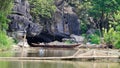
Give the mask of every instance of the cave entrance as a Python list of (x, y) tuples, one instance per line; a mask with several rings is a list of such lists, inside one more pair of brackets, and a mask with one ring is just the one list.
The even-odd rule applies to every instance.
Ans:
[(32, 43), (50, 43), (48, 42), (58, 41), (62, 42), (62, 39), (65, 38), (70, 38), (70, 36), (68, 35), (59, 34), (58, 32), (58, 34), (54, 34), (54, 35), (49, 33), (43, 32), (41, 33), (40, 34), (40, 35), (32, 37), (26, 37), (28, 44), (31, 46)]

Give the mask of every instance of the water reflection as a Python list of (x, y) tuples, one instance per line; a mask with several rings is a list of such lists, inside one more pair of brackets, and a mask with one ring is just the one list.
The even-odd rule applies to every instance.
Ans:
[[(40, 48), (38, 49), (26, 51), (24, 51), (24, 57), (58, 57), (67, 56), (71, 56), (78, 50), (72, 49), (53, 49), (49, 48), (51, 49), (45, 48), (47, 49), (43, 48)], [(17, 52), (15, 53), (15, 57), (17, 57), (21, 56), (21, 53)]]
[(49, 60), (34, 61), (30, 60), (32, 61), (0, 61), (0, 68), (119, 68), (120, 67), (120, 63), (101, 63), (89, 62), (85, 62), (71, 61), (49, 61), (51, 60), (47, 61)]

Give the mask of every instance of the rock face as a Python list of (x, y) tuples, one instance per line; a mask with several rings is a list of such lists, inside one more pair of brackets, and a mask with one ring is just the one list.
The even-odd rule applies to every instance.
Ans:
[(72, 34), (79, 35), (80, 27), (79, 29), (80, 25), (79, 20), (77, 15), (76, 14), (73, 10), (73, 7), (69, 6), (69, 5), (66, 1), (62, 0), (55, 0), (55, 5), (57, 6), (57, 10), (55, 14), (55, 19), (54, 17), (55, 21), (56, 24), (54, 24), (55, 26), (54, 25), (55, 29), (54, 32), (64, 33), (65, 34), (70, 34), (68, 35)]
[(30, 14), (30, 9), (29, 4), (27, 0), (14, 0), (14, 7), (12, 11), (12, 14), (7, 17), (10, 19), (11, 19), (11, 21), (9, 25), (9, 30), (7, 31), (12, 32), (19, 31), (23, 32), (26, 31), (27, 32), (27, 36), (34, 36), (39, 35), (40, 31), (41, 33), (42, 27), (40, 25), (32, 22), (32, 16)]
[[(54, 14), (54, 23), (50, 24), (48, 23), (45, 25), (46, 27), (41, 26), (39, 22), (38, 24), (34, 22), (33, 23), (32, 16), (30, 14), (30, 8), (28, 0), (14, 0), (14, 7), (12, 11), (12, 14), (7, 17), (10, 19), (11, 19), (11, 21), (9, 25), (9, 31), (8, 29), (9, 34), (11, 32), (15, 32), (20, 33), (18, 32), (25, 32), (25, 30), (27, 34), (27, 38), (28, 42), (50, 42), (56, 40), (62, 41), (60, 40), (65, 37), (69, 37), (71, 33), (72, 34), (78, 35), (80, 30), (79, 27), (79, 23), (78, 18), (75, 12), (74, 12), (72, 7), (68, 5), (66, 1), (62, 0), (55, 0), (55, 4), (57, 8), (56, 12)], [(47, 32), (43, 32), (44, 30), (42, 29), (47, 29)], [(21, 34), (17, 34), (19, 35)]]

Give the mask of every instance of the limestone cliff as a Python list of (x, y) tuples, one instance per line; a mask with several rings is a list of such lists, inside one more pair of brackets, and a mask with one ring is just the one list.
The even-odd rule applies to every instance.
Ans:
[(29, 4), (27, 0), (14, 0), (14, 6), (12, 10), (12, 14), (7, 17), (10, 19), (11, 19), (11, 21), (9, 25), (9, 30), (7, 31), (11, 32), (22, 31), (26, 31), (27, 32), (27, 36), (34, 36), (39, 35), (42, 29), (42, 27), (40, 25), (33, 22), (32, 21), (32, 16), (30, 14), (30, 9)]
[[(75, 9), (66, 2), (68, 1), (62, 0), (55, 0), (55, 4), (57, 8), (57, 9), (53, 16), (54, 16), (54, 23), (50, 24), (52, 25), (46, 24), (50, 26), (49, 27), (51, 27), (51, 30), (53, 33), (61, 33), (71, 35), (69, 34), (74, 34), (79, 35), (80, 31), (79, 33), (80, 29), (80, 23), (77, 15), (74, 11), (73, 9)], [(48, 30), (49, 32), (50, 30), (49, 31), (50, 28), (48, 28)]]
[[(33, 22), (32, 16), (30, 14), (30, 6), (28, 0), (14, 0), (14, 7), (12, 11), (12, 14), (11, 14), (7, 17), (12, 20), (11, 21), (9, 25), (9, 29), (8, 32), (26, 31), (27, 33), (28, 40), (30, 40), (30, 42), (35, 41), (35, 42), (38, 41), (42, 42), (43, 41), (50, 42), (56, 40), (60, 40), (64, 37), (68, 37), (70, 34), (74, 34), (79, 35), (79, 30), (80, 32), (79, 25), (81, 23), (79, 23), (77, 15), (73, 10), (72, 6), (69, 5), (66, 1), (62, 0), (55, 0), (55, 4), (57, 8), (57, 9), (53, 16), (54, 23), (52, 23), (52, 24), (48, 22), (49, 23), (43, 25), (47, 27), (45, 27), (41, 26), (41, 23), (37, 23)], [(44, 30), (42, 29), (47, 29), (47, 32), (43, 32)], [(34, 39), (32, 38), (36, 38)], [(37, 41), (36, 39), (37, 38)]]

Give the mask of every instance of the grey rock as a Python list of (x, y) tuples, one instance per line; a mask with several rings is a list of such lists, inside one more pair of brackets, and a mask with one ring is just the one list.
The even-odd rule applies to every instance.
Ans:
[(21, 0), (16, 0), (13, 2), (17, 3), (21, 3)]
[(32, 16), (30, 14), (30, 9), (29, 4), (27, 0), (14, 0), (14, 7), (12, 11), (12, 14), (11, 14), (7, 17), (12, 20), (11, 21), (9, 25), (9, 30), (7, 31), (11, 32), (24, 31), (22, 32), (26, 31), (27, 32), (27, 36), (35, 36), (40, 34), (38, 33), (40, 33), (42, 29), (41, 25), (37, 24), (32, 21)]
[(94, 34), (96, 30), (96, 29), (90, 28), (87, 32), (86, 31), (87, 35)]
[(69, 36), (74, 39), (77, 43), (83, 43), (85, 39), (84, 37), (72, 34)]
[[(27, 37), (31, 37), (35, 37), (36, 36), (40, 38), (41, 38), (46, 41), (47, 40), (51, 42), (51, 41), (56, 40), (60, 40), (65, 37), (67, 37), (71, 34), (79, 35), (79, 29), (80, 31), (79, 27), (80, 23), (78, 20), (79, 20), (77, 14), (72, 10), (74, 9), (63, 0), (55, 0), (55, 4), (57, 8), (56, 12), (54, 14), (54, 23), (49, 23), (49, 21), (46, 22), (46, 19), (45, 22), (42, 18), (43, 21), (44, 22), (41, 21), (39, 22), (43, 22), (38, 24), (39, 23), (34, 23), (37, 21), (35, 20), (36, 21), (33, 20), (31, 15), (30, 14), (30, 6), (28, 0), (14, 0), (14, 8), (12, 10), (12, 14), (11, 14), (7, 17), (12, 20), (11, 21), (9, 25), (9, 29), (8, 31), (12, 33), (13, 32), (17, 32), (22, 31), (22, 32), (26, 31)], [(43, 31), (45, 31), (42, 29), (47, 29), (47, 32), (44, 33)], [(41, 26), (42, 24), (43, 23), (46, 23), (45, 25)], [(35, 39), (36, 40), (32, 40), (33, 41), (39, 41)], [(9, 34), (15, 36), (17, 35)], [(56, 38), (55, 40), (53, 37), (53, 36)], [(32, 39), (30, 38), (30, 40)], [(40, 40), (41, 42), (41, 39)]]
[(64, 0), (55, 0), (55, 5), (57, 6), (61, 6), (59, 5), (63, 4)]
[(63, 0), (56, 0), (55, 3), (57, 7), (57, 10), (55, 14), (54, 13), (54, 18), (56, 23), (53, 25), (55, 25), (54, 28), (55, 26), (54, 30), (56, 30), (52, 32), (55, 32), (68, 34), (72, 34), (79, 35), (80, 31), (79, 33), (80, 29), (80, 24), (77, 14), (73, 11), (73, 7), (72, 7), (67, 4), (68, 3)]

